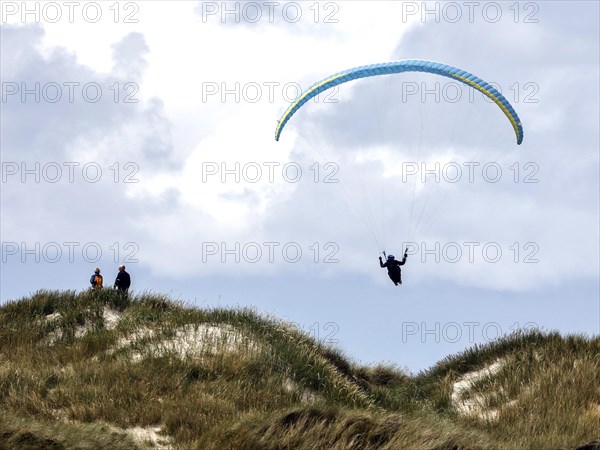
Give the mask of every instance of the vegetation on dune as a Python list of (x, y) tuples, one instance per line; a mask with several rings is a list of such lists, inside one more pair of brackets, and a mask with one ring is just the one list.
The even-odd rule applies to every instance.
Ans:
[(145, 293), (129, 298), (109, 289), (81, 292), (39, 291), (30, 297), (5, 303), (0, 310), (0, 448), (113, 448), (272, 449), (551, 449), (600, 448), (600, 338), (535, 331), (519, 332), (446, 358), (428, 370), (413, 376), (393, 365), (361, 366), (350, 360), (338, 349), (326, 346), (286, 322), (266, 317), (248, 309), (195, 309), (161, 295)]

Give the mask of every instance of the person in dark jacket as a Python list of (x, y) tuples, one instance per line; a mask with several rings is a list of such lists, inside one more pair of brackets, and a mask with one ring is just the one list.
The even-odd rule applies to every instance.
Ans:
[(129, 274), (125, 270), (125, 265), (120, 265), (118, 269), (119, 271), (115, 280), (114, 287), (123, 292), (123, 293), (127, 293), (131, 283), (131, 279)]
[(387, 255), (387, 260), (384, 264), (381, 256), (379, 257), (380, 267), (383, 268), (387, 268), (389, 277), (392, 281), (397, 286), (402, 284), (401, 277), (401, 271), (400, 266), (404, 265), (408, 256), (406, 252), (405, 253), (403, 259), (399, 261), (395, 259), (394, 255)]
[(93, 275), (91, 276), (90, 281), (91, 286), (95, 289), (99, 289), (103, 287), (103, 278), (100, 273), (100, 269), (96, 268)]

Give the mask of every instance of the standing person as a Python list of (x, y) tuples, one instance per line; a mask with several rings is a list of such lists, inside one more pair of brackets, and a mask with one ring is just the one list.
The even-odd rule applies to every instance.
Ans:
[(127, 293), (131, 283), (131, 279), (129, 274), (125, 270), (125, 266), (121, 264), (118, 268), (119, 271), (115, 280), (114, 287), (123, 293)]
[(93, 275), (91, 276), (90, 281), (91, 285), (93, 289), (99, 289), (103, 287), (103, 278), (100, 274), (100, 269), (96, 268)]

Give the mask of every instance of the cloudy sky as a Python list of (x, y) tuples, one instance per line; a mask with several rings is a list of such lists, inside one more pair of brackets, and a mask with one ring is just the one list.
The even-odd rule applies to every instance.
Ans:
[[(84, 290), (95, 267), (99, 267), (110, 285), (121, 263), (127, 264), (135, 292), (156, 291), (201, 307), (241, 306), (286, 319), (362, 363), (391, 362), (418, 372), (451, 353), (524, 327), (592, 334), (600, 333), (599, 252), (599, 6), (597, 2), (232, 2), (1, 2), (1, 24), (1, 301), (19, 298), (42, 288)], [(494, 103), (458, 82), (429, 74), (409, 73), (358, 80), (322, 94), (304, 105), (286, 125), (278, 142), (273, 139), (277, 121), (301, 91), (332, 74), (352, 67), (405, 59), (426, 59), (459, 67), (492, 83), (516, 109), (524, 127), (524, 142), (518, 146), (510, 123)], [(394, 287), (376, 259), (383, 250), (401, 256), (406, 247), (409, 253), (401, 287)]]

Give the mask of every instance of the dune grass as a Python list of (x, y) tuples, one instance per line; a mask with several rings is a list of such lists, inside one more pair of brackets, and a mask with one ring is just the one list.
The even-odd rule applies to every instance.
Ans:
[(96, 422), (92, 423), (81, 423), (46, 421), (38, 420), (32, 417), (17, 417), (3, 411), (0, 432), (0, 448), (5, 449), (36, 450), (51, 450), (74, 449), (80, 450), (97, 449), (129, 450), (137, 446), (133, 438), (123, 430), (119, 430), (109, 424)]
[[(28, 298), (6, 302), (0, 309), (0, 448), (150, 448), (150, 444), (131, 440), (131, 427), (158, 427), (171, 448), (230, 449), (571, 449), (600, 439), (600, 339), (534, 331), (517, 333), (447, 358), (428, 370), (414, 376), (393, 365), (359, 366), (337, 348), (326, 346), (287, 323), (249, 309), (197, 309), (152, 292), (126, 297), (110, 289), (80, 292), (39, 291)], [(456, 383), (466, 376), (497, 363), (498, 370), (478, 377), (460, 391), (460, 401), (476, 405), (469, 413), (456, 404)]]

